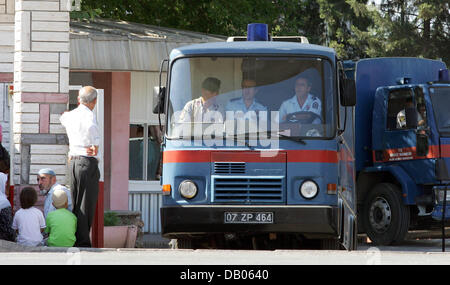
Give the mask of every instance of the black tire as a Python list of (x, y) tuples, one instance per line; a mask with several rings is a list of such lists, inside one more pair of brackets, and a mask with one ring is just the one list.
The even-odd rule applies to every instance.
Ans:
[(410, 214), (408, 206), (404, 205), (402, 199), (401, 192), (399, 188), (393, 184), (389, 183), (380, 183), (375, 186), (368, 194), (365, 200), (364, 207), (364, 211), (363, 215), (366, 233), (375, 245), (389, 245), (403, 240), (408, 230), (410, 221)]

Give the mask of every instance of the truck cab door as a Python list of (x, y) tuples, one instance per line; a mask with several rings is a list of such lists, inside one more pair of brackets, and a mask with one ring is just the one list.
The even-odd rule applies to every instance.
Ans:
[(339, 185), (337, 189), (338, 201), (338, 220), (339, 242), (345, 249), (350, 250), (356, 249), (357, 243), (356, 238), (357, 234), (356, 205), (355, 178), (355, 173), (353, 155), (353, 150), (345, 140), (344, 143), (340, 144), (338, 168), (339, 168), (339, 177), (338, 179)]
[[(337, 189), (338, 203), (338, 220), (339, 242), (345, 249), (350, 250), (356, 249), (357, 243), (356, 238), (357, 234), (356, 209), (355, 166), (354, 161), (354, 145), (352, 137), (353, 128), (347, 127), (345, 133), (340, 134), (338, 146), (338, 185)], [(346, 107), (348, 112), (347, 117), (353, 117), (353, 108)]]
[(338, 222), (339, 242), (346, 250), (354, 250), (357, 246), (357, 232), (356, 199), (356, 192), (355, 181), (356, 173), (354, 152), (355, 154), (354, 119), (354, 103), (356, 102), (354, 97), (355, 91), (354, 83), (349, 82), (346, 84), (342, 84), (345, 89), (348, 85), (351, 90), (341, 90), (341, 93), (348, 94), (347, 99), (343, 96), (339, 97), (340, 102), (339, 111), (339, 126), (341, 130), (338, 140), (338, 185), (337, 189), (338, 203)]
[[(434, 168), (431, 161), (429, 130), (427, 116), (428, 107), (421, 87), (410, 87), (407, 86), (399, 88), (385, 88), (387, 106), (384, 113), (374, 107), (374, 128), (384, 129), (377, 140), (376, 133), (373, 133), (374, 142), (373, 145), (375, 162), (393, 164), (401, 166), (417, 184), (421, 184), (432, 181), (434, 176)], [(380, 125), (375, 128), (375, 124)], [(376, 112), (379, 112), (378, 117)]]

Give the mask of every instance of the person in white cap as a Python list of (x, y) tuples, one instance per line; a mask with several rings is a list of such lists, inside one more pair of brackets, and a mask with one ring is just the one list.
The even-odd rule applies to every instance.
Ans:
[(45, 232), (49, 234), (47, 241), (47, 246), (60, 247), (72, 247), (75, 243), (76, 239), (75, 235), (77, 223), (77, 219), (75, 215), (71, 212), (67, 210), (68, 204), (68, 196), (64, 190), (60, 189), (56, 189), (53, 193), (52, 198), (52, 203), (56, 210), (49, 213), (46, 219), (46, 225)]
[(41, 192), (41, 195), (45, 195), (44, 208), (44, 216), (46, 219), (50, 211), (54, 211), (55, 207), (52, 204), (52, 195), (56, 189), (60, 189), (65, 191), (68, 197), (68, 210), (72, 211), (73, 208), (71, 194), (70, 190), (66, 187), (58, 183), (56, 179), (56, 174), (52, 169), (48, 168), (44, 168), (39, 171), (37, 177), (38, 185)]

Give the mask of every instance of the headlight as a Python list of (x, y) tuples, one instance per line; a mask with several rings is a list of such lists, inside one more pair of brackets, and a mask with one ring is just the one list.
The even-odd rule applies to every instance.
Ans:
[(193, 181), (189, 180), (185, 180), (179, 184), (179, 191), (180, 193), (184, 198), (191, 199), (195, 197), (197, 193), (197, 187), (195, 183)]
[(306, 199), (313, 199), (318, 193), (318, 187), (316, 183), (310, 180), (305, 180), (300, 187), (300, 194)]

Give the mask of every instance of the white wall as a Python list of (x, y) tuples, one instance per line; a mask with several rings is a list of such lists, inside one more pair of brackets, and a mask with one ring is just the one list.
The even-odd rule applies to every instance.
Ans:
[(14, 34), (15, 0), (0, 0), (0, 73), (12, 73), (14, 69), (13, 67), (14, 57)]

